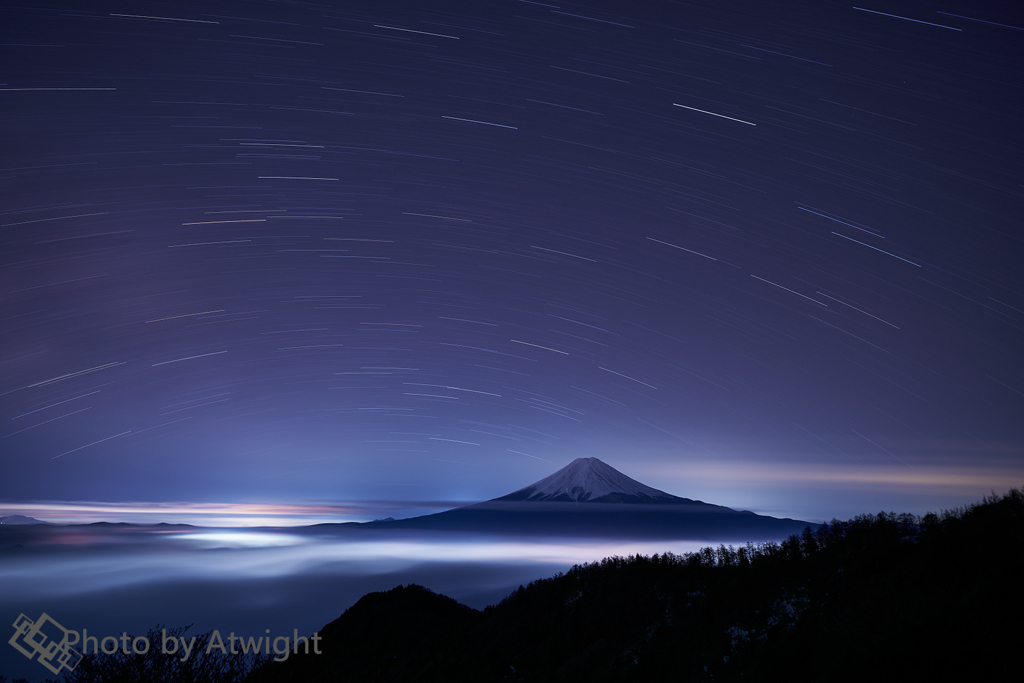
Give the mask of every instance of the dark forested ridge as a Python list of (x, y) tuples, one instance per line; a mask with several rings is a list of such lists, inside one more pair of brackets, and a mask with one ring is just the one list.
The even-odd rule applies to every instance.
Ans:
[(246, 676), (247, 666), (219, 659), (187, 672), (175, 672), (173, 663), (106, 659), (83, 663), (69, 679), (79, 683), (213, 682), (220, 683), (476, 681), (766, 681), (969, 680), (1018, 674), (1024, 600), (1024, 491), (1014, 490), (975, 505), (924, 516), (885, 514), (832, 522), (777, 543), (703, 549), (700, 553), (608, 558), (520, 588), (495, 605), (480, 612), (415, 584), (367, 595), (320, 631), (322, 655), (292, 655), (288, 662), (268, 663)]
[(1020, 623), (1024, 604), (1024, 492), (1013, 490), (973, 506), (920, 517), (890, 513), (832, 522), (779, 543), (706, 549), (694, 554), (606, 559), (518, 589), (497, 605), (478, 612), (414, 584), (368, 595), (322, 630), (324, 655), (293, 657), (290, 661), (270, 664), (250, 677), (250, 683), (297, 681), (516, 681), (789, 680), (793, 681), (975, 679), (983, 673), (1008, 675), (1020, 669), (1016, 656), (1024, 631)]

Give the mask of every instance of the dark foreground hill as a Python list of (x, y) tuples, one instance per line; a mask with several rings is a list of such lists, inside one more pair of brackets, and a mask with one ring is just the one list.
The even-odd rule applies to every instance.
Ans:
[(1020, 675), (1019, 647), (1024, 637), (1024, 491), (1014, 490), (972, 506), (924, 516), (881, 514), (827, 524), (777, 543), (707, 549), (695, 554), (610, 558), (519, 588), (497, 605), (477, 611), (414, 584), (367, 595), (320, 631), (322, 655), (292, 655), (286, 662), (268, 663), (248, 674), (249, 664), (231, 656), (191, 662), (188, 670), (154, 650), (145, 657), (87, 657), (67, 679), (68, 683), (278, 683), (462, 681), (743, 681), (1012, 680)]
[(294, 656), (287, 662), (269, 664), (249, 677), (248, 683), (354, 681), (711, 681), (754, 680), (821, 681), (906, 680), (972, 680), (1019, 671), (1018, 649), (1024, 632), (1024, 493), (1015, 490), (972, 507), (924, 516), (881, 514), (828, 524), (778, 544), (704, 550), (698, 554), (606, 559), (520, 588), (497, 605), (478, 612), (414, 584), (368, 595), (321, 631), (323, 655)]

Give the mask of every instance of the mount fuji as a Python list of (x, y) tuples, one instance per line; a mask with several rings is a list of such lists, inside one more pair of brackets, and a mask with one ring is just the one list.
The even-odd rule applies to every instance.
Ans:
[(686, 500), (647, 486), (621, 473), (597, 458), (578, 458), (567, 466), (551, 475), (531, 485), (494, 500), (501, 501), (522, 501), (618, 503), (669, 503)]
[(787, 518), (781, 519), (675, 496), (636, 481), (596, 458), (578, 458), (554, 474), (499, 498), (435, 514), (401, 520), (382, 520), (363, 524), (367, 527), (491, 533), (513, 535), (642, 539), (719, 540), (753, 541), (780, 540), (816, 524)]

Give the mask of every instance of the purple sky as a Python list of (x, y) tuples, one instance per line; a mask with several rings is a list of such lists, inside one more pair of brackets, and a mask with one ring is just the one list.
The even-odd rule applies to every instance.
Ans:
[(673, 494), (771, 514), (818, 520), (890, 509), (921, 512), (1024, 484), (1024, 311), (1021, 136), (1024, 18), (1012, 2), (889, 2), (857, 7), (835, 2), (321, 2), (57, 2), (38, 9), (10, 6), (0, 10), (0, 512), (60, 517), (52, 501), (86, 501), (76, 519), (128, 518), (142, 508), (186, 522), (214, 505), (249, 504), (236, 518), (365, 519), (492, 498), (530, 484), (579, 457), (596, 456), (635, 479)]

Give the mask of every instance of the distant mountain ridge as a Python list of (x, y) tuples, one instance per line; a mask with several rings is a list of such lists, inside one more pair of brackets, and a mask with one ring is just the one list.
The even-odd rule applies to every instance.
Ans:
[(721, 540), (757, 541), (782, 539), (815, 524), (793, 519), (779, 519), (672, 495), (636, 481), (596, 458), (578, 458), (567, 466), (547, 477), (499, 498), (435, 514), (394, 521), (379, 520), (362, 525), (371, 528), (416, 529), (443, 531), (538, 536), (638, 539)]
[(5, 525), (16, 525), (53, 524), (42, 520), (22, 515), (10, 515), (6, 516), (0, 516), (0, 524)]

